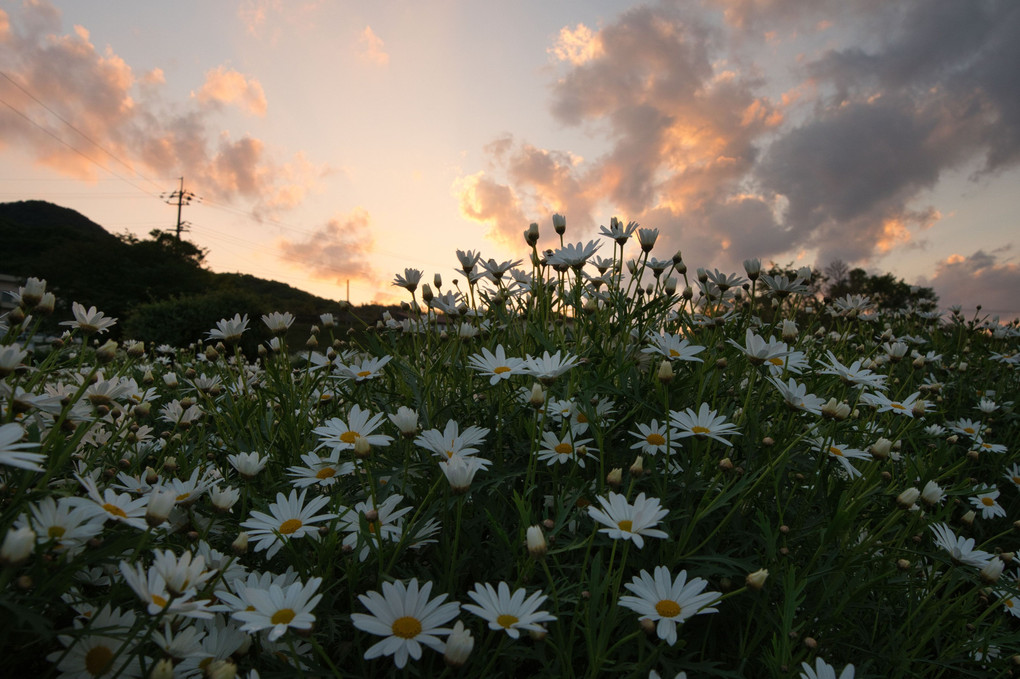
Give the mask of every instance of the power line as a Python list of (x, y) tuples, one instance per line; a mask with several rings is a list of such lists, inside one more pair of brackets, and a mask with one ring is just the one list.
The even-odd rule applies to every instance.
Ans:
[(0, 97), (0, 103), (6, 106), (17, 115), (52, 138), (65, 146), (88, 161), (132, 186), (142, 192), (152, 196), (155, 195), (139, 186), (125, 177), (122, 176), (95, 160), (48, 129), (39, 124), (17, 109), (5, 100)]
[(0, 75), (26, 95), (63, 123), (69, 127), (94, 146), (105, 153), (130, 171), (154, 185), (157, 185), (156, 182), (144, 176), (133, 167), (108, 150), (85, 133), (76, 126), (52, 109), (23, 86), (10, 77), (6, 72), (0, 70)]

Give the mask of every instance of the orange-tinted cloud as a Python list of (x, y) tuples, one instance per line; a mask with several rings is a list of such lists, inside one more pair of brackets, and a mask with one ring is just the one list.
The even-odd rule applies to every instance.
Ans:
[(293, 265), (301, 267), (313, 277), (341, 284), (350, 279), (373, 281), (376, 277), (369, 258), (374, 248), (371, 215), (361, 207), (348, 215), (336, 217), (315, 231), (304, 241), (281, 240), (278, 244), (280, 258)]
[(389, 62), (389, 55), (385, 50), (384, 42), (373, 31), (370, 26), (366, 26), (360, 35), (357, 43), (358, 57), (361, 61), (379, 66), (386, 66)]
[(602, 51), (602, 44), (598, 33), (594, 32), (582, 23), (578, 23), (575, 28), (563, 27), (560, 31), (555, 44), (546, 51), (558, 60), (577, 65), (582, 64), (601, 55)]
[(206, 73), (206, 80), (198, 92), (193, 94), (200, 103), (232, 104), (253, 115), (264, 116), (267, 109), (267, 102), (262, 86), (256, 79), (247, 77), (235, 70), (221, 66)]
[(485, 225), (489, 228), (487, 236), (505, 245), (517, 245), (519, 236), (527, 227), (528, 221), (521, 207), (520, 201), (509, 186), (497, 182), (486, 176), (483, 170), (474, 174), (458, 178), (453, 184), (452, 191), (458, 202), (460, 213), (466, 219)]
[[(44, 1), (27, 3), (7, 16), (10, 28), (0, 46), (0, 66), (20, 88), (4, 80), (0, 84), (0, 94), (18, 113), (6, 107), (0, 110), (0, 138), (30, 154), (36, 162), (68, 175), (89, 180), (100, 175), (103, 166), (128, 177), (134, 170), (143, 175), (186, 176), (189, 185), (206, 198), (228, 202), (243, 199), (259, 213), (294, 205), (303, 192), (314, 188), (321, 171), (306, 171), (310, 163), (301, 156), (281, 163), (261, 140), (247, 135), (237, 138), (220, 130), (215, 118), (219, 105), (232, 102), (258, 115), (265, 111), (267, 101), (257, 81), (225, 68), (213, 69), (191, 102), (169, 102), (165, 96), (166, 75), (158, 68), (138, 75), (110, 46), (100, 50), (91, 42), (88, 30), (80, 25), (64, 34), (59, 12)], [(66, 121), (72, 121), (76, 131), (50, 113), (33, 96)]]

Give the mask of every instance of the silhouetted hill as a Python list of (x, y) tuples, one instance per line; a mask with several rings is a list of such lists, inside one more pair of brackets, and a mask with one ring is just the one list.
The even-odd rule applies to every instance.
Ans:
[(216, 274), (202, 267), (203, 251), (187, 241), (179, 241), (167, 232), (153, 232), (151, 240), (115, 236), (76, 211), (43, 201), (0, 202), (0, 274), (44, 278), (59, 300), (56, 316), (63, 320), (69, 317), (71, 301), (95, 307), (121, 320), (112, 336), (123, 334), (148, 341), (184, 344), (200, 339), (220, 319), (238, 313), (248, 313), (255, 329), (262, 313), (287, 310), (296, 316), (295, 332), (306, 332), (322, 312), (342, 315), (341, 305), (282, 283), (243, 274)]

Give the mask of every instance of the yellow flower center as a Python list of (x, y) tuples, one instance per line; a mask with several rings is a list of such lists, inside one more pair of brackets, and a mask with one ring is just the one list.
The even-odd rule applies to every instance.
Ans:
[(568, 443), (558, 443), (554, 448), (554, 450), (557, 454), (566, 455), (573, 453), (573, 446)]
[(650, 433), (646, 438), (647, 443), (652, 445), (659, 446), (664, 445), (666, 441), (664, 437), (657, 433)]
[(578, 423), (588, 423), (589, 421), (587, 417), (582, 413), (578, 412), (576, 416), (576, 419)]
[(665, 618), (672, 618), (677, 616), (681, 613), (682, 609), (678, 603), (672, 600), (660, 600), (655, 606), (656, 612), (661, 616)]
[(186, 492), (176, 496), (176, 501), (178, 502), (182, 502), (186, 500), (190, 495), (192, 493), (188, 492)]
[(894, 402), (890, 404), (892, 408), (900, 409), (901, 410), (906, 410), (905, 406), (899, 403), (895, 402)]
[(422, 627), (420, 621), (411, 616), (404, 616), (395, 620), (391, 627), (393, 635), (406, 639), (412, 639), (422, 632)]
[(283, 535), (288, 535), (292, 534), (302, 527), (302, 521), (298, 519), (287, 519), (279, 526), (279, 533)]
[(971, 427), (967, 427), (963, 428), (963, 431), (968, 434), (973, 434), (975, 433), (975, 429)]
[(127, 518), (126, 513), (119, 507), (111, 503), (106, 503), (102, 505), (104, 510), (111, 514), (121, 518)]
[(1004, 603), (1007, 608), (1013, 608), (1015, 602), (1012, 598), (1004, 600)]
[(496, 622), (505, 629), (509, 629), (512, 625), (516, 624), (520, 620), (517, 617), (509, 614), (502, 614), (497, 617)]
[(1020, 486), (1020, 476), (1012, 476), (1011, 479), (1016, 485)]
[(85, 657), (85, 667), (87, 672), (95, 678), (105, 673), (109, 668), (114, 656), (113, 650), (106, 646), (96, 646), (88, 651)]
[(351, 431), (347, 431), (339, 437), (341, 441), (347, 444), (354, 444), (359, 437), (360, 439), (360, 434), (356, 432)]
[(493, 373), (499, 375), (497, 374), (502, 374), (511, 371), (511, 368), (510, 368), (506, 366), (501, 366), (494, 368)]
[(316, 472), (315, 476), (319, 479), (325, 479), (332, 478), (336, 473), (336, 469), (329, 467), (325, 467)]
[(164, 608), (167, 604), (167, 600), (161, 596), (156, 594), (151, 595), (152, 602), (161, 608)]
[(48, 537), (56, 539), (60, 538), (64, 535), (66, 531), (65, 527), (56, 525), (49, 527), (47, 531)]
[(271, 623), (275, 625), (282, 624), (287, 625), (293, 620), (296, 614), (292, 609), (286, 608), (279, 610), (272, 615), (270, 619)]
[(981, 503), (988, 507), (991, 507), (995, 505), (995, 500), (989, 496), (980, 498)]
[(785, 361), (781, 358), (777, 357), (774, 357), (766, 360), (773, 365), (779, 366), (783, 366)]
[(676, 350), (674, 349), (670, 349), (669, 352), (669, 356), (672, 358), (679, 357), (680, 353)]
[(710, 429), (702, 426), (694, 426), (691, 430), (692, 433), (697, 434), (706, 434), (710, 433)]
[(618, 528), (626, 532), (632, 532), (633, 521), (624, 519), (618, 522)]
[(362, 378), (367, 377), (371, 375), (371, 371), (367, 370), (364, 370), (357, 373), (356, 372), (356, 376)]
[(834, 446), (830, 446), (828, 450), (829, 450), (830, 454), (838, 456), (843, 457), (843, 452), (838, 448)]

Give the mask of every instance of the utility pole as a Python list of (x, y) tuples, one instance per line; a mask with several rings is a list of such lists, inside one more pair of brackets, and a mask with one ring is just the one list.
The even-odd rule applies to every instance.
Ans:
[(177, 242), (181, 241), (181, 232), (188, 230), (189, 224), (186, 222), (182, 222), (182, 207), (191, 203), (197, 197), (193, 192), (184, 190), (183, 178), (181, 176), (179, 190), (166, 194), (161, 194), (165, 202), (171, 205), (177, 204), (177, 220), (175, 230)]

